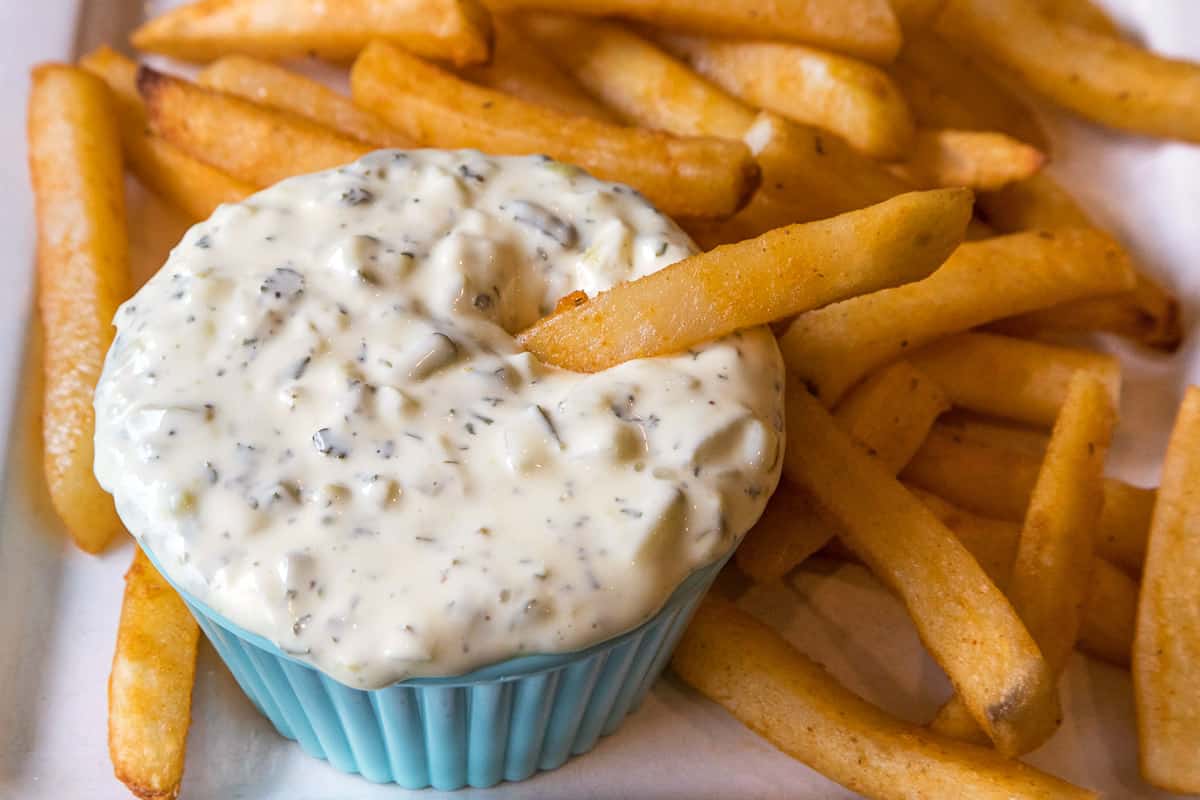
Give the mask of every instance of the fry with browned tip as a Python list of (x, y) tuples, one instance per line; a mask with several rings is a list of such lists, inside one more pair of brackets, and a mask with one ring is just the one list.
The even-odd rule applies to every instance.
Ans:
[(356, 103), (378, 114), (421, 145), (446, 148), (478, 148), (494, 154), (515, 155), (542, 154), (583, 168), (602, 179), (626, 183), (643, 193), (665, 213), (675, 216), (722, 217), (734, 213), (746, 203), (759, 183), (759, 170), (744, 143), (713, 138), (673, 136), (664, 132), (619, 126), (588, 118), (564, 114), (501, 92), (475, 85), (395, 47), (376, 41), (365, 49), (351, 69), (351, 88)]
[(125, 578), (126, 583), (109, 684), (108, 736), (110, 757), (117, 777), (141, 800), (166, 800), (178, 796), (183, 773), (199, 634), (199, 629), (183, 601), (138, 548)]
[(999, 132), (927, 128), (918, 129), (913, 139), (912, 146), (903, 159), (892, 165), (894, 171), (915, 186), (926, 188), (950, 186), (964, 186), (980, 190), (994, 190), (1036, 174), (1046, 161), (1045, 154), (1030, 145)]
[(1200, 481), (1200, 388), (1188, 387), (1170, 439), (1153, 520), (1139, 603), (1133, 662), (1133, 673), (1142, 773), (1148, 782), (1172, 792), (1200, 793), (1200, 635)]
[(98, 485), (93, 473), (94, 411), (91, 398), (114, 334), (111, 321), (130, 290), (121, 141), (111, 93), (100, 79), (78, 68), (48, 63), (34, 68), (28, 104), (28, 154), (37, 218), (38, 306), (44, 329), (43, 453), (45, 473), (52, 503), (79, 548), (97, 554), (122, 527), (110, 496)]
[(462, 66), (488, 60), (492, 33), (489, 13), (478, 0), (338, 0), (334, 3), (315, 0), (202, 0), (173, 9), (146, 22), (131, 35), (136, 48), (187, 60), (208, 61), (236, 52), (268, 59), (296, 58), (312, 55), (343, 62), (352, 59), (372, 38), (394, 42), (420, 55)]
[(565, 311), (544, 318), (517, 336), (520, 344), (543, 361), (577, 371), (594, 372), (628, 360), (676, 352), (746, 327), (761, 325), (862, 292), (909, 281), (934, 269), (962, 238), (971, 209), (971, 193), (965, 190), (941, 190), (934, 192), (905, 194), (872, 207), (825, 220), (773, 230), (755, 239), (698, 254), (638, 280), (619, 285)]

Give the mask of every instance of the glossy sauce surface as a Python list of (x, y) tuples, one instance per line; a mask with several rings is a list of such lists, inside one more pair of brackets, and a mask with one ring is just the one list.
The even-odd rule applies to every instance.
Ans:
[(727, 553), (757, 518), (779, 478), (782, 443), (782, 364), (772, 335), (753, 329), (679, 355), (634, 361), (588, 376), (543, 365), (516, 347), (512, 337), (574, 289), (591, 293), (662, 268), (695, 250), (685, 234), (628, 188), (598, 181), (577, 169), (538, 157), (502, 158), (471, 152), (379, 151), (347, 167), (285, 181), (192, 227), (162, 268), (117, 314), (118, 333), (97, 390), (96, 472), (126, 524), (174, 580), (222, 614), (351, 685), (376, 688), (410, 676), (453, 675), (514, 655), (570, 651), (616, 635), (651, 616), (689, 572)]

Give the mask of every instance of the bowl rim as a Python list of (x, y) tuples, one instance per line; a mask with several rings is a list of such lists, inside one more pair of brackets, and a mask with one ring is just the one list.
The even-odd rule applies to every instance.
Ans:
[(640, 622), (620, 633), (579, 649), (558, 653), (540, 653), (517, 656), (497, 661), (458, 675), (413, 677), (371, 689), (344, 683), (310, 662), (287, 652), (267, 638), (244, 628), (222, 615), (178, 585), (162, 567), (154, 555), (138, 540), (134, 541), (163, 577), (181, 597), (194, 615), (201, 616), (220, 627), (230, 634), (278, 659), (293, 663), (318, 673), (325, 678), (355, 690), (371, 692), (397, 687), (439, 687), (446, 688), (490, 682), (512, 681), (563, 667), (604, 650), (618, 647), (658, 621), (663, 615), (682, 609), (699, 589), (704, 589), (733, 555), (733, 549), (708, 564), (693, 569), (676, 587), (666, 599)]

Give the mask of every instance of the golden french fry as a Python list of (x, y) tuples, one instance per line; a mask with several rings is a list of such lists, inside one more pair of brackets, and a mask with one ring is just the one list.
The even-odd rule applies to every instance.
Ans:
[(603, 179), (627, 183), (639, 190), (667, 214), (702, 217), (730, 215), (742, 206), (757, 187), (759, 171), (745, 145), (721, 139), (676, 137), (661, 132), (615, 126), (592, 119), (562, 114), (491, 89), (476, 86), (398, 49), (377, 41), (365, 49), (350, 72), (354, 101), (377, 113), (421, 144), (448, 148), (474, 147), (498, 154), (544, 154), (582, 167)]
[[(1093, 532), (1102, 509), (1102, 471), (1116, 418), (1108, 388), (1092, 376), (1081, 372), (1072, 379), (1043, 461), (1019, 538), (1017, 552), (1006, 592), (1055, 675), (1061, 673), (1078, 639), (1090, 587), (1094, 552)], [(965, 703), (957, 696), (941, 710), (932, 724), (933, 731), (955, 738), (974, 739), (969, 727), (964, 730)], [(1026, 739), (1020, 752), (1029, 752), (1045, 740)], [(1047, 739), (1053, 730), (1043, 732)]]
[(786, 118), (835, 133), (860, 151), (875, 158), (894, 159), (904, 156), (913, 140), (914, 126), (906, 101), (889, 76), (879, 68), (856, 59), (793, 43), (720, 39), (669, 31), (654, 32), (656, 41), (708, 79), (753, 106), (777, 113)]
[[(973, 512), (991, 517), (1019, 521), (1023, 519), (1033, 491), (1041, 459), (1036, 455), (959, 439), (936, 424), (917, 453), (901, 473), (902, 478)], [(1103, 482), (1104, 504), (1095, 532), (1096, 552), (1135, 576), (1141, 570), (1156, 492), (1152, 489), (1139, 488), (1109, 477)]]
[[(906, 362), (897, 362), (861, 384), (840, 405), (835, 416), (839, 425), (860, 445), (883, 464), (893, 475), (901, 469), (918, 449), (937, 417), (950, 406), (946, 396), (934, 382)], [(805, 493), (785, 481), (776, 492), (762, 517), (738, 549), (736, 556), (738, 566), (750, 577), (761, 582), (768, 582), (779, 578), (827, 544), (836, 532), (836, 528), (820, 517)]]
[(843, 429), (861, 444), (893, 474), (897, 474), (918, 450), (938, 416), (950, 408), (950, 400), (939, 384), (909, 362), (901, 361), (888, 366), (866, 380), (848, 394), (835, 410), (834, 416)]
[(562, 113), (596, 119), (603, 122), (618, 123), (617, 116), (601, 102), (594, 98), (544, 54), (533, 39), (522, 29), (518, 20), (505, 16), (497, 16), (493, 21), (495, 35), (492, 56), (488, 63), (461, 69), (460, 73), (472, 82), (507, 93), (526, 101), (546, 106)]
[(825, 546), (836, 532), (835, 528), (817, 514), (810, 498), (801, 490), (786, 481), (781, 481), (761, 517), (747, 534), (735, 553), (736, 565), (748, 576), (756, 581), (765, 583), (780, 579), (798, 565)]
[(1133, 661), (1133, 673), (1142, 773), (1149, 783), (1169, 791), (1188, 794), (1200, 792), (1200, 691), (1200, 540), (1200, 506), (1196, 495), (1200, 482), (1200, 389), (1192, 385), (1187, 390), (1171, 435), (1153, 520), (1139, 602)]
[(299, 116), (269, 108), (142, 67), (138, 74), (138, 88), (146, 102), (150, 124), (155, 132), (193, 157), (224, 171), (242, 181), (260, 187), (271, 185), (285, 178), (338, 166), (357, 159), (372, 149), (370, 145), (343, 135), (325, 126)]
[(969, 332), (948, 337), (925, 347), (909, 356), (913, 364), (942, 386), (954, 405), (993, 416), (1038, 425), (1052, 426), (1057, 417), (1074, 374), (1085, 371), (1103, 382), (1115, 405), (1119, 399), (1121, 386), (1120, 364), (1115, 357), (1089, 350), (1046, 344), (992, 334)]
[(789, 376), (786, 398), (788, 420), (784, 472), (788, 479), (808, 491), (823, 514), (838, 524), (840, 537), (905, 604), (927, 649), (940, 664), (975, 719), (1004, 755), (1022, 752), (1033, 742), (1042, 741), (1057, 725), (1059, 706), (1054, 676), (1019, 617), (972, 556), (943, 524), (842, 430), (817, 399), (807, 393), (797, 378)]
[(78, 68), (44, 63), (33, 70), (27, 117), (29, 167), (33, 186), (37, 223), (38, 306), (44, 328), (43, 454), (45, 474), (53, 505), (79, 548), (97, 554), (122, 527), (111, 498), (97, 483), (92, 470), (94, 422), (92, 394), (114, 332), (110, 321), (130, 290), (121, 145), (111, 93), (100, 79)]
[(1095, 33), (1118, 38), (1123, 37), (1123, 33), (1111, 16), (1101, 7), (1091, 0), (1034, 0), (1035, 5), (1043, 15), (1054, 21), (1084, 28)]
[(489, 6), (498, 10), (544, 10), (591, 16), (617, 16), (666, 27), (722, 36), (796, 41), (880, 62), (889, 62), (900, 47), (900, 28), (887, 0), (849, 0), (833, 5), (816, 0), (773, 0), (769, 3), (753, 2), (719, 2), (707, 0), (489, 0)]
[(1007, 588), (1016, 555), (1020, 533), (1020, 524), (1011, 521), (994, 519), (973, 514), (950, 503), (938, 496), (914, 486), (906, 486), (959, 540), (972, 555), (994, 583), (1003, 590)]
[(1012, 137), (993, 131), (958, 130), (938, 128), (922, 128), (917, 131), (912, 142), (912, 147), (903, 160), (892, 165), (892, 169), (912, 184), (926, 188), (953, 186), (965, 186), (981, 190), (994, 190), (1029, 177), (1040, 170), (1047, 158), (1041, 151)]
[(134, 795), (145, 800), (164, 800), (177, 797), (183, 774), (199, 629), (183, 602), (138, 548), (125, 578), (126, 584), (108, 689), (109, 701), (108, 724), (109, 751), (116, 775)]
[(924, 30), (931, 25), (944, 4), (948, 0), (888, 0), (901, 26), (906, 41), (914, 34)]
[(347, 136), (378, 147), (408, 148), (412, 146), (412, 141), (378, 117), (355, 106), (349, 98), (318, 82), (271, 63), (247, 56), (230, 55), (213, 62), (197, 75), (197, 84), (277, 110), (292, 113), (329, 127)]
[(970, 55), (957, 52), (933, 31), (906, 32), (904, 45), (896, 61), (887, 68), (906, 98), (919, 125), (927, 127), (1002, 132), (1045, 151), (1050, 143), (1031, 106), (982, 69)]
[[(1133, 291), (1110, 297), (1084, 299), (1005, 320), (995, 324), (996, 329), (1019, 335), (1029, 335), (1045, 331), (1099, 330), (1115, 333), (1151, 347), (1171, 352), (1183, 341), (1178, 301), (1138, 268), (1137, 283)], [(993, 192), (980, 193), (977, 204), (990, 223), (1005, 232), (1037, 228), (1051, 230), (1066, 227), (1094, 227), (1092, 221), (1066, 190), (1044, 173)]]
[(238, 202), (254, 192), (255, 188), (189, 156), (174, 146), (148, 132), (145, 108), (136, 86), (137, 63), (104, 46), (82, 57), (79, 65), (106, 81), (113, 94), (122, 141), (122, 148), (128, 166), (142, 184), (195, 220), (206, 219), (221, 203)]
[(797, 373), (827, 405), (835, 404), (845, 391), (870, 370), (945, 335), (960, 332), (994, 320), (1084, 297), (1111, 294), (1132, 288), (1134, 276), (1125, 254), (1110, 238), (1094, 230), (1074, 229), (1014, 234), (962, 245), (932, 276), (918, 282), (861, 296), (799, 316), (779, 342), (789, 368)]
[(1016, 451), (1040, 459), (1044, 456), (1049, 437), (1045, 430), (974, 414), (969, 411), (953, 410), (939, 418), (937, 425), (939, 431), (953, 436), (956, 441), (965, 442)]
[(334, 3), (317, 0), (202, 0), (174, 9), (148, 21), (131, 34), (134, 47), (186, 60), (209, 61), (235, 52), (267, 59), (280, 59), (313, 55), (348, 62), (374, 38), (394, 42), (422, 56), (462, 66), (487, 61), (492, 36), (489, 13), (477, 0), (339, 0)]
[(532, 13), (520, 17), (520, 24), (574, 79), (630, 123), (688, 136), (714, 136), (740, 140), (757, 119), (755, 110), (699, 76), (691, 69), (636, 33), (619, 24), (558, 14)]
[(928, 273), (961, 239), (972, 205), (969, 190), (941, 190), (903, 195), (873, 207), (826, 220), (778, 229), (751, 240), (695, 255), (655, 273), (614, 287), (585, 302), (541, 320), (517, 336), (519, 344), (542, 360), (570, 370), (593, 372), (627, 360), (680, 351), (746, 327), (765, 324), (876, 287), (891, 286)]
[(1104, 558), (1096, 557), (1093, 563), (1092, 575), (1077, 646), (1081, 651), (1117, 666), (1130, 667), (1134, 639), (1139, 589), (1138, 582)]
[(684, 220), (684, 227), (702, 247), (709, 248), (754, 237), (784, 225), (821, 219), (874, 204), (911, 190), (911, 186), (833, 135), (787, 121), (769, 112), (762, 112), (744, 136), (762, 170), (762, 184), (745, 209), (726, 220)]
[(702, 603), (673, 656), (671, 668), (682, 679), (781, 750), (855, 792), (883, 800), (907, 800), (914, 797), (968, 797), (979, 800), (1092, 798), (1096, 795), (989, 750), (943, 739), (915, 726), (894, 719), (844, 687), (817, 664), (801, 654), (773, 630), (731, 604), (710, 596)]
[(956, 0), (946, 5), (937, 20), (937, 30), (959, 49), (981, 55), (1010, 72), (1033, 91), (1063, 107), (1096, 122), (1137, 133), (1200, 142), (1200, 65), (1158, 56), (1132, 44), (1067, 23), (1056, 22), (1041, 14), (1035, 4), (1024, 0)]

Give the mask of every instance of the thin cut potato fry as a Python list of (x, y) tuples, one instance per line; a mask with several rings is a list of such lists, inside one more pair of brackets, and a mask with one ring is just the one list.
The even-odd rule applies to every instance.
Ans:
[(839, 424), (872, 455), (894, 474), (898, 473), (919, 449), (938, 416), (950, 408), (950, 400), (939, 384), (909, 362), (900, 361), (886, 367), (860, 384), (836, 408), (834, 415)]
[(769, 2), (725, 2), (719, 0), (529, 0), (488, 0), (488, 5), (497, 10), (541, 10), (602, 17), (615, 16), (637, 20), (659, 26), (721, 36), (795, 41), (884, 63), (893, 59), (900, 45), (900, 28), (887, 0), (848, 0), (835, 4), (814, 0), (773, 0)]
[(1111, 16), (1101, 7), (1091, 0), (1034, 0), (1034, 4), (1042, 14), (1053, 21), (1081, 27), (1098, 34), (1119, 38), (1123, 38), (1123, 33)]
[(177, 797), (182, 778), (191, 707), (199, 629), (184, 603), (138, 548), (125, 579), (126, 583), (108, 691), (109, 697), (108, 731), (110, 756), (116, 775), (134, 795), (145, 800), (163, 800)]
[(592, 373), (627, 360), (680, 351), (746, 327), (761, 325), (865, 291), (908, 281), (931, 271), (961, 240), (972, 204), (969, 190), (940, 190), (935, 192), (906, 194), (872, 207), (827, 220), (777, 229), (755, 239), (698, 254), (638, 280), (620, 284), (586, 302), (540, 320), (517, 336), (519, 344), (542, 360), (567, 369)]
[(755, 110), (708, 81), (640, 35), (617, 23), (546, 13), (529, 13), (520, 18), (521, 26), (577, 81), (630, 123), (688, 136), (714, 136), (740, 140), (757, 119)]
[[(1027, 511), (1006, 593), (1036, 641), (1053, 673), (1061, 674), (1078, 640), (1091, 580), (1094, 551), (1093, 531), (1101, 513), (1103, 468), (1116, 416), (1107, 387), (1090, 375), (1081, 372), (1073, 378), (1049, 444)], [(959, 731), (964, 714), (951, 707), (963, 702), (955, 696), (932, 723), (934, 731), (956, 738), (973, 739), (969, 731)], [(1035, 748), (1045, 740), (1025, 740), (1023, 753)]]
[(1138, 582), (1104, 558), (1098, 557), (1094, 559), (1091, 580), (1079, 635), (1078, 648), (1083, 652), (1117, 666), (1129, 668), (1131, 662), (1139, 591)]
[(889, 76), (879, 67), (845, 56), (792, 43), (719, 39), (669, 31), (654, 32), (656, 41), (708, 79), (752, 106), (768, 110), (798, 122), (833, 132), (865, 154), (884, 160), (903, 157), (912, 142), (915, 127), (905, 99)]
[(151, 126), (155, 132), (190, 155), (256, 187), (267, 186), (289, 177), (342, 165), (361, 157), (372, 149), (370, 145), (343, 135), (325, 126), (293, 114), (269, 108), (142, 67), (138, 75), (138, 89), (145, 99)]
[(744, 137), (762, 170), (762, 184), (745, 209), (725, 220), (684, 220), (684, 227), (702, 247), (709, 248), (754, 237), (784, 225), (821, 219), (874, 204), (911, 190), (911, 186), (885, 169), (882, 165), (860, 154), (836, 136), (785, 120), (769, 112), (762, 112)]
[(1002, 590), (1006, 590), (1016, 555), (1020, 533), (1020, 524), (1011, 521), (994, 519), (974, 514), (950, 503), (938, 496), (914, 486), (905, 486), (951, 531), (975, 558), (991, 580)]
[(872, 369), (936, 339), (1004, 317), (1084, 297), (1116, 293), (1131, 288), (1135, 278), (1124, 252), (1108, 237), (1094, 230), (1075, 229), (1053, 232), (1033, 232), (1009, 235), (961, 245), (938, 271), (922, 281), (850, 299), (797, 317), (779, 343), (789, 369), (796, 372), (828, 406), (836, 403), (846, 390)]
[(412, 141), (376, 116), (355, 106), (351, 100), (321, 83), (271, 63), (247, 56), (231, 55), (215, 61), (198, 74), (196, 80), (198, 84), (280, 111), (289, 112), (327, 126), (349, 137), (380, 147), (408, 148), (412, 146)]
[(840, 428), (818, 400), (807, 393), (798, 379), (790, 375), (786, 389), (787, 431), (784, 471), (787, 478), (810, 493), (822, 513), (838, 524), (840, 537), (904, 603), (924, 644), (1002, 755), (1023, 752), (1031, 742), (1040, 742), (1055, 729), (1060, 713), (1054, 676), (1019, 617), (972, 556), (944, 525)]
[(1059, 346), (985, 333), (968, 332), (942, 339), (910, 355), (913, 364), (927, 373), (944, 388), (955, 406), (1002, 418), (1050, 427), (1056, 419), (1074, 374), (1082, 370), (1102, 381), (1115, 405), (1119, 399), (1121, 386), (1120, 364), (1113, 356), (1085, 349)]
[(354, 101), (387, 119), (422, 145), (452, 148), (473, 147), (497, 154), (544, 154), (584, 168), (600, 178), (627, 183), (639, 190), (668, 215), (715, 217), (730, 215), (745, 204), (757, 186), (759, 171), (744, 144), (713, 138), (682, 138), (655, 131), (621, 127), (582, 117), (566, 115), (499, 92), (474, 85), (398, 49), (377, 41), (365, 49), (350, 72)]
[(1200, 794), (1200, 691), (1200, 540), (1200, 504), (1196, 495), (1200, 487), (1200, 389), (1193, 386), (1187, 388), (1169, 443), (1158, 501), (1155, 507), (1139, 604), (1133, 660), (1133, 672), (1142, 774), (1153, 785), (1177, 793)]
[(493, 19), (495, 36), (492, 55), (489, 63), (461, 69), (459, 73), (472, 82), (507, 93), (526, 101), (542, 105), (563, 113), (614, 123), (619, 121), (614, 113), (601, 102), (595, 99), (568, 75), (564, 74), (525, 32), (517, 19), (499, 15)]
[(239, 202), (257, 189), (191, 157), (164, 140), (148, 133), (145, 107), (136, 87), (137, 64), (105, 46), (98, 49), (80, 59), (80, 66), (105, 80), (113, 94), (122, 140), (123, 152), (128, 166), (141, 183), (195, 220), (205, 219), (222, 203)]
[(1091, 798), (1096, 795), (986, 749), (949, 741), (893, 718), (842, 686), (826, 670), (797, 651), (776, 632), (730, 603), (710, 596), (702, 603), (673, 656), (671, 668), (682, 679), (781, 750), (851, 790), (879, 800), (908, 800), (915, 797), (969, 797), (975, 800), (1010, 800), (1014, 798), (1061, 800)]
[[(934, 382), (906, 362), (897, 362), (861, 384), (840, 405), (836, 414), (837, 423), (863, 448), (882, 463), (891, 474), (896, 474), (919, 448), (937, 417), (950, 407), (946, 396)], [(738, 566), (754, 580), (768, 582), (782, 577), (793, 568), (826, 545), (837, 530), (819, 516), (806, 493), (786, 482), (776, 492), (763, 517), (739, 548), (736, 557)]]
[[(1132, 292), (1109, 297), (1084, 299), (1040, 311), (1033, 312), (996, 323), (993, 327), (1017, 335), (1029, 335), (1043, 331), (1101, 330), (1118, 334), (1151, 347), (1171, 352), (1178, 348), (1183, 336), (1178, 301), (1138, 268), (1137, 284)], [(1066, 190), (1044, 173), (993, 192), (981, 193), (978, 198), (978, 208), (994, 226), (1005, 232), (1037, 228), (1052, 230), (1065, 227), (1094, 227), (1092, 221)]]
[[(991, 517), (1019, 521), (1023, 519), (1033, 491), (1041, 459), (1035, 455), (960, 439), (936, 424), (917, 453), (901, 473), (902, 478), (973, 512)], [(1103, 483), (1104, 505), (1095, 531), (1097, 552), (1135, 576), (1141, 570), (1156, 492), (1152, 489), (1139, 488), (1109, 477)]]
[(956, 0), (945, 7), (937, 20), (937, 30), (960, 49), (978, 53), (1010, 72), (1030, 89), (1063, 107), (1093, 121), (1132, 132), (1200, 143), (1200, 65), (1162, 57), (1113, 37), (1046, 18), (1030, 0)]
[(925, 188), (964, 186), (981, 190), (994, 190), (1029, 177), (1040, 171), (1047, 157), (1037, 149), (1002, 133), (934, 128), (923, 128), (918, 130), (904, 159), (892, 165), (892, 169), (914, 185)]
[(953, 410), (939, 418), (937, 425), (939, 430), (953, 436), (955, 440), (1016, 451), (1039, 459), (1044, 456), (1049, 437), (1046, 431), (1024, 425), (982, 416), (964, 410)]
[(932, 24), (937, 15), (947, 0), (888, 0), (901, 26), (906, 43), (910, 36), (925, 29)]
[(111, 498), (97, 483), (92, 470), (94, 421), (92, 394), (114, 334), (111, 321), (130, 290), (129, 251), (126, 229), (121, 143), (111, 92), (100, 79), (82, 70), (59, 64), (43, 64), (33, 70), (27, 118), (29, 168), (33, 186), (37, 223), (38, 306), (44, 328), (43, 456), (46, 480), (55, 509), (78, 546), (89, 553), (98, 553), (122, 527)]
[(338, 0), (332, 3), (309, 0), (202, 0), (175, 9), (150, 20), (131, 34), (134, 47), (186, 60), (209, 61), (235, 52), (272, 60), (314, 55), (337, 61), (349, 61), (374, 38), (394, 42), (422, 56), (461, 66), (484, 62), (489, 58), (491, 35), (490, 16), (478, 0)]
[(918, 124), (924, 127), (1002, 132), (1045, 151), (1050, 142), (1032, 107), (980, 67), (970, 55), (957, 52), (933, 31), (906, 32), (904, 46), (895, 62), (887, 68), (907, 100)]
[(836, 531), (829, 523), (818, 515), (809, 497), (801, 490), (785, 480), (780, 483), (762, 516), (747, 534), (735, 553), (735, 563), (748, 576), (759, 583), (768, 583), (781, 578), (827, 544)]

